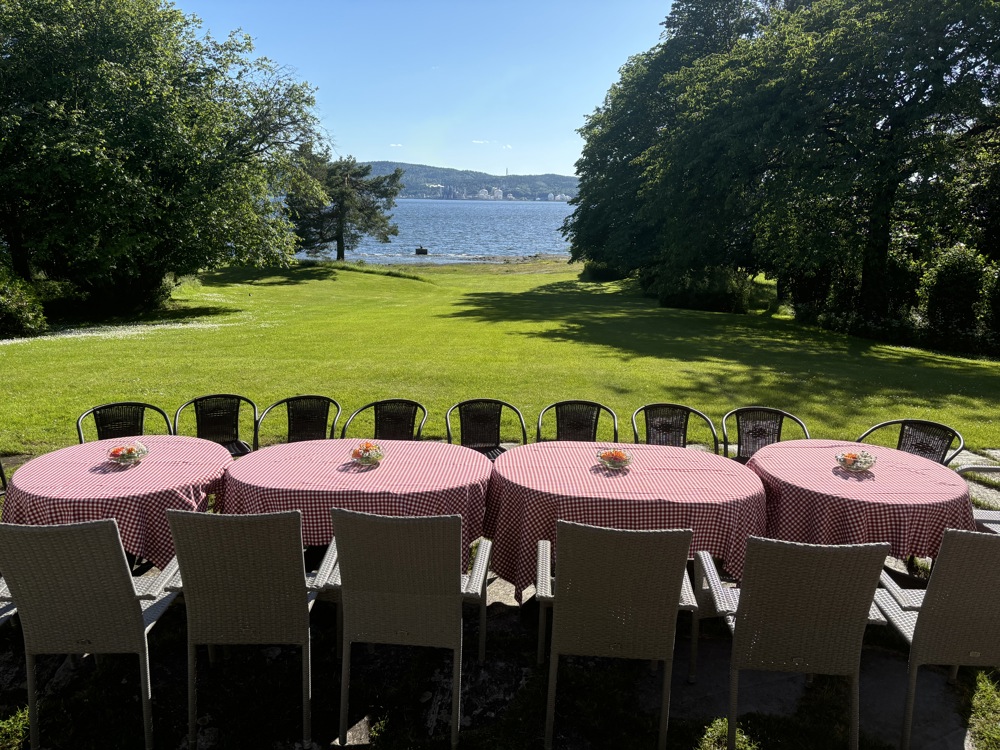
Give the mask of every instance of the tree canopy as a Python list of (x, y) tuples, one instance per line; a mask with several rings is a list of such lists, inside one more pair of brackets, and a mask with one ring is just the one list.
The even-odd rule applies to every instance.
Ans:
[(295, 222), (301, 249), (309, 253), (324, 252), (330, 244), (336, 246), (337, 260), (345, 260), (347, 250), (354, 250), (364, 236), (370, 236), (385, 244), (398, 234), (398, 227), (391, 223), (389, 211), (395, 204), (395, 198), (402, 189), (403, 169), (397, 168), (385, 175), (371, 176), (372, 168), (370, 164), (358, 164), (351, 155), (331, 162), (327, 151), (314, 151), (311, 145), (301, 149), (302, 161), (308, 165), (309, 172), (325, 190), (324, 195), (291, 191), (286, 200)]
[(253, 59), (250, 38), (234, 34), (221, 42), (199, 34), (200, 21), (159, 0), (11, 0), (0, 5), (0, 260), (24, 280), (44, 279), (69, 282), (95, 304), (106, 298), (123, 307), (158, 301), (164, 277), (229, 263), (261, 264), (284, 262), (294, 250), (294, 234), (279, 196), (290, 189), (319, 190), (298, 160), (297, 147), (316, 138), (313, 90), (267, 59)]
[[(786, 3), (691, 0), (674, 4), (663, 42), (647, 55), (634, 57), (604, 104), (581, 130), (586, 142), (580, 163), (581, 194), (565, 228), (575, 258), (611, 261), (624, 271), (640, 269), (651, 289), (669, 302), (686, 278), (710, 279), (719, 267), (744, 278), (763, 270), (791, 294), (798, 315), (847, 321), (848, 327), (873, 331), (893, 320), (914, 322), (919, 285), (933, 278), (928, 272), (946, 250), (960, 244), (996, 259), (999, 218), (995, 198), (1000, 90), (1000, 5), (994, 0), (818, 0)], [(624, 185), (615, 170), (628, 172), (630, 209), (594, 189), (605, 180)], [(617, 119), (641, 126), (640, 137), (620, 126), (614, 139), (597, 125)], [(615, 242), (623, 217), (637, 243)], [(635, 75), (638, 60), (646, 60), (647, 77)]]

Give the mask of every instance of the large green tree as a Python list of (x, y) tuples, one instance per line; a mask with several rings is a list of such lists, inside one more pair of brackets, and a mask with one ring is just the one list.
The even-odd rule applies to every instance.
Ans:
[(94, 302), (111, 298), (118, 306), (156, 302), (165, 275), (232, 263), (262, 264), (284, 261), (294, 250), (294, 234), (278, 196), (293, 188), (308, 191), (311, 180), (297, 159), (297, 146), (316, 137), (312, 90), (267, 59), (253, 59), (250, 38), (234, 35), (221, 42), (199, 34), (199, 22), (161, 0), (7, 0), (0, 4), (0, 257), (23, 279), (42, 277), (71, 282)]
[(387, 175), (371, 177), (372, 165), (360, 165), (350, 156), (331, 161), (326, 150), (314, 151), (310, 145), (300, 151), (303, 162), (309, 165), (309, 173), (324, 187), (325, 195), (292, 191), (287, 197), (286, 202), (294, 218), (301, 249), (311, 254), (323, 253), (331, 244), (336, 247), (337, 260), (345, 260), (347, 251), (355, 249), (363, 237), (370, 236), (385, 243), (398, 234), (398, 227), (392, 223), (389, 212), (395, 204), (395, 199), (402, 189), (403, 168), (397, 168)]

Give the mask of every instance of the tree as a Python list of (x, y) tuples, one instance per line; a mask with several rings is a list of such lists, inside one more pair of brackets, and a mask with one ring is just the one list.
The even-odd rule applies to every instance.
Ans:
[(398, 168), (386, 175), (371, 177), (372, 165), (359, 165), (352, 156), (342, 157), (330, 163), (327, 151), (314, 152), (313, 146), (301, 149), (301, 157), (309, 166), (310, 174), (325, 188), (325, 195), (318, 197), (294, 191), (287, 196), (286, 200), (294, 220), (301, 248), (308, 253), (317, 254), (325, 250), (328, 245), (336, 244), (337, 260), (345, 260), (346, 251), (355, 249), (363, 237), (370, 236), (386, 244), (391, 237), (398, 235), (398, 227), (391, 223), (389, 211), (395, 204), (395, 198), (403, 188), (402, 182), (403, 170)]
[(161, 0), (10, 0), (0, 5), (0, 256), (22, 279), (45, 278), (69, 281), (94, 304), (105, 298), (122, 308), (159, 301), (164, 277), (231, 263), (284, 263), (294, 250), (294, 237), (282, 204), (272, 197), (293, 188), (307, 192), (311, 179), (296, 159), (297, 146), (316, 137), (312, 90), (266, 59), (253, 59), (250, 38), (233, 35), (222, 42), (198, 36), (199, 22)]

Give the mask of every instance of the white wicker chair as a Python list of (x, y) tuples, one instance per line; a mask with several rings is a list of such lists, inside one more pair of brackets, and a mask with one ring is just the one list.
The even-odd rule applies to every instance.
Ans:
[(347, 743), (351, 644), (357, 642), (422, 646), (453, 649), (453, 680), (451, 744), (457, 746), (460, 723), (461, 666), (462, 662), (462, 604), (465, 599), (481, 598), (480, 649), (484, 648), (486, 574), (492, 547), (490, 540), (481, 540), (471, 575), (462, 575), (461, 516), (441, 516), (388, 517), (333, 508), (331, 512), (340, 572), (343, 628), (343, 647), (339, 738), (342, 747)]
[(728, 749), (735, 749), (739, 670), (743, 669), (850, 676), (852, 682), (851, 727), (851, 748), (857, 749), (859, 741), (859, 690), (860, 656), (865, 628), (874, 613), (877, 621), (885, 622), (872, 611), (875, 589), (890, 546), (886, 543), (857, 545), (812, 545), (749, 537), (741, 589), (723, 587), (709, 553), (695, 553), (695, 589), (697, 594), (711, 596), (711, 608), (724, 616), (733, 634), (730, 680), (730, 702), (728, 720)]
[(171, 590), (183, 590), (187, 613), (189, 748), (197, 747), (196, 645), (255, 644), (287, 644), (302, 647), (303, 747), (309, 747), (311, 740), (310, 611), (319, 589), (325, 584), (324, 572), (330, 566), (324, 565), (319, 576), (305, 577), (302, 550), (301, 517), (299, 510), (257, 515), (223, 515), (167, 510), (180, 572), (168, 586)]
[[(973, 508), (973, 515), (978, 527), (982, 530), (998, 534), (1000, 534), (1000, 510), (990, 510), (977, 508)], [(956, 468), (956, 473), (962, 476), (980, 474), (980, 475), (989, 474), (1000, 473), (1000, 465), (969, 465)]]
[[(665, 748), (669, 708), (670, 688), (678, 601), (683, 608), (696, 609), (686, 567), (693, 531), (685, 529), (636, 531), (602, 528), (559, 520), (557, 524), (558, 564), (554, 581), (551, 574), (549, 542), (540, 541), (536, 594), (540, 604), (539, 663), (542, 655), (545, 633), (545, 609), (553, 607), (552, 640), (545, 736), (546, 750), (552, 747), (559, 654), (584, 655), (664, 661), (663, 691), (658, 747)], [(686, 607), (682, 594), (687, 591)]]
[(907, 750), (910, 744), (918, 667), (927, 664), (953, 665), (952, 678), (956, 677), (958, 666), (995, 666), (1000, 664), (1000, 567), (994, 564), (1000, 556), (1000, 536), (994, 534), (946, 529), (926, 590), (917, 592), (901, 589), (885, 574), (875, 600), (890, 622), (910, 644), (907, 690), (900, 747)]
[(135, 653), (139, 658), (142, 709), (147, 750), (153, 747), (151, 696), (147, 634), (176, 595), (162, 592), (163, 583), (173, 572), (171, 565), (158, 577), (133, 581), (115, 520), (107, 519), (84, 523), (46, 526), (0, 524), (0, 565), (20, 616), (25, 646), (31, 749), (38, 749), (40, 734), (36, 700), (35, 661), (38, 654)]

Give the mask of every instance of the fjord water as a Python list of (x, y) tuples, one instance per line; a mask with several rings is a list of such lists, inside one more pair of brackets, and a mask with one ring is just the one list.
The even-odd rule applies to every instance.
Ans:
[[(399, 227), (399, 234), (387, 245), (366, 237), (355, 251), (348, 251), (346, 260), (381, 264), (394, 263), (450, 263), (491, 261), (501, 262), (506, 258), (540, 255), (556, 255), (568, 258), (569, 246), (558, 230), (573, 207), (564, 202), (548, 201), (507, 201), (400, 199), (392, 211), (392, 221)], [(417, 247), (427, 248), (428, 252), (425, 256), (414, 255)], [(336, 257), (335, 248), (330, 248), (329, 257)]]

